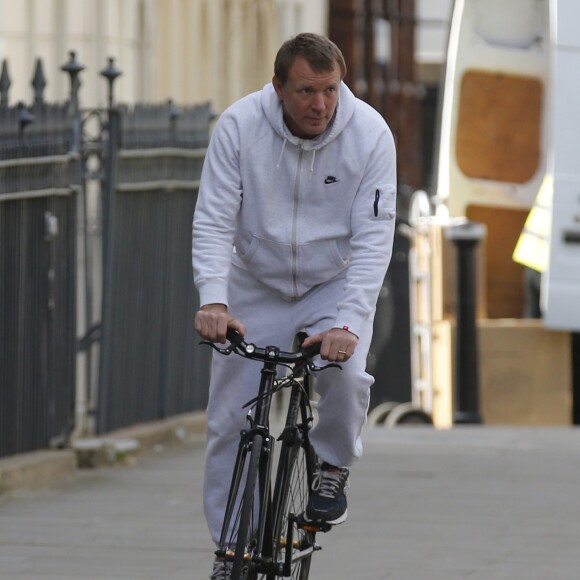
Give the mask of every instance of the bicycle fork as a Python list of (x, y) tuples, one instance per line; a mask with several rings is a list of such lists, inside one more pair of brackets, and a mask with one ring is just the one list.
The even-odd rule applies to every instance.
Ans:
[[(249, 429), (242, 430), (232, 478), (230, 490), (236, 490), (237, 493), (230, 493), (228, 499), (220, 541), (221, 549), (216, 553), (229, 559), (234, 559), (235, 555), (229, 536), (235, 525), (236, 514), (240, 507), (243, 491), (247, 485), (256, 485), (253, 520), (257, 525), (252, 524), (250, 532), (251, 544), (245, 547), (247, 551), (244, 555), (244, 560), (251, 560), (258, 569), (267, 567), (272, 561), (272, 546), (264, 545), (264, 537), (271, 537), (273, 529), (271, 507), (271, 474), (274, 449), (274, 440), (269, 431), (268, 419), (270, 410), (270, 396), (276, 376), (276, 365), (267, 364), (262, 370), (259, 392), (254, 409), (248, 413)], [(247, 459), (255, 454), (259, 453), (258, 468), (255, 483), (248, 480), (252, 475), (248, 473), (247, 466), (252, 461)]]

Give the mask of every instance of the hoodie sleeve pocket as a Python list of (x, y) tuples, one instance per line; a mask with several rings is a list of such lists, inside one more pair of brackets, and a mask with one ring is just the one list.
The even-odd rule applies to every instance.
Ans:
[(384, 187), (377, 187), (374, 192), (371, 199), (371, 219), (375, 221), (386, 221), (394, 219), (396, 211), (395, 206), (395, 196), (392, 191)]

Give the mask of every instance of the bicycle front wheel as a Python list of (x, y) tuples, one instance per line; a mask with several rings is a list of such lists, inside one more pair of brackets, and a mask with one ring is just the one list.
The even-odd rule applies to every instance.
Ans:
[(238, 465), (239, 474), (234, 476), (228, 505), (231, 506), (230, 515), (224, 523), (224, 530), (222, 531), (221, 548), (228, 560), (232, 561), (231, 580), (254, 580), (257, 576), (253, 568), (252, 557), (256, 548), (258, 525), (257, 521), (259, 512), (257, 486), (258, 482), (263, 438), (257, 433), (252, 439), (251, 445), (243, 450), (241, 460)]
[[(268, 580), (273, 580), (278, 577), (289, 577), (295, 580), (308, 580), (312, 555), (315, 549), (315, 532), (304, 529), (299, 523), (300, 518), (304, 513), (309, 497), (315, 455), (308, 438), (308, 418), (300, 389), (296, 389), (292, 396), (288, 421), (286, 426), (279, 462), (274, 503), (275, 522), (274, 527), (274, 560), (282, 574), (268, 576)], [(296, 421), (297, 416), (301, 416), (302, 420), (298, 425)]]

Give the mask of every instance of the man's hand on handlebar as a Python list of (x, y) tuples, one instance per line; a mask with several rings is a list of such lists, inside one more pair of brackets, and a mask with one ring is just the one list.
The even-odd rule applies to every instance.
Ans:
[(340, 328), (333, 328), (322, 333), (308, 337), (304, 342), (302, 346), (305, 348), (320, 341), (321, 344), (320, 357), (324, 360), (331, 362), (344, 363), (352, 356), (356, 348), (358, 341), (358, 337), (350, 331)]
[(211, 342), (226, 343), (226, 333), (228, 328), (233, 328), (243, 336), (246, 330), (244, 324), (229, 313), (226, 305), (222, 304), (208, 304), (203, 306), (196, 314), (195, 321), (195, 329), (202, 338)]

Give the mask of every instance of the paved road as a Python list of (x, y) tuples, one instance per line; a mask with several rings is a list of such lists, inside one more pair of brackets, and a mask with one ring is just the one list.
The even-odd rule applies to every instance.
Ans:
[[(501, 580), (573, 580), (580, 577), (580, 432), (575, 429), (522, 429), (477, 427), (438, 431), (423, 427), (402, 427), (391, 430), (376, 428), (366, 431), (366, 455), (352, 472), (348, 522), (320, 539), (324, 549), (315, 558), (312, 574), (313, 580), (451, 580), (460, 579)], [(135, 465), (84, 471), (57, 487), (0, 499), (0, 579), (5, 580), (106, 580), (200, 580), (208, 577), (212, 554), (201, 510), (201, 486), (203, 463), (203, 441), (199, 439), (140, 457)]]

